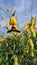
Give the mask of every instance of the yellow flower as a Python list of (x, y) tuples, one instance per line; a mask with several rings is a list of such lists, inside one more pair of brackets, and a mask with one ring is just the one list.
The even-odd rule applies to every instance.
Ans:
[(17, 24), (17, 20), (15, 18), (11, 17), (10, 20), (9, 24), (12, 25), (16, 25)]

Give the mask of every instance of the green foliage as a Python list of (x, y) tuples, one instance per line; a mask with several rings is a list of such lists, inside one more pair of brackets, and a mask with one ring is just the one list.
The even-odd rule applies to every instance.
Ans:
[(30, 34), (26, 32), (28, 31), (25, 30), (21, 32), (23, 33), (18, 34), (20, 35), (13, 33), (12, 32), (12, 36), (3, 37), (0, 33), (0, 65), (37, 65), (37, 31), (36, 33), (32, 25), (30, 25)]
[[(31, 36), (27, 35), (27, 33), (25, 31), (22, 33), (17, 37), (16, 35), (11, 36), (13, 37), (7, 37), (3, 39), (5, 40), (1, 41), (0, 54), (0, 61), (1, 65), (6, 65), (4, 64), (9, 65), (14, 65), (16, 63), (13, 63), (17, 61), (14, 61), (14, 58), (12, 57), (16, 56), (15, 59), (17, 57), (18, 61), (16, 64), (19, 65), (34, 65), (35, 63), (36, 61), (37, 63), (37, 50), (36, 52), (37, 48), (36, 49), (37, 41), (37, 36), (36, 39), (35, 37), (33, 41), (33, 38)], [(31, 52), (34, 52), (33, 54), (35, 55), (33, 57), (31, 54)], [(31, 40), (29, 42), (28, 40), (31, 38)], [(2, 36), (2, 38), (3, 38), (3, 37)], [(31, 43), (30, 44), (30, 42), (31, 42)], [(34, 45), (34, 46), (33, 47), (33, 45)], [(31, 51), (31, 49), (32, 49), (32, 50)]]

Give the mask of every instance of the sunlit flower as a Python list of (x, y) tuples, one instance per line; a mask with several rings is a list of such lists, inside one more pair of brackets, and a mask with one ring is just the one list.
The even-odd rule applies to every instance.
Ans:
[(10, 20), (9, 24), (12, 25), (16, 25), (17, 24), (17, 20), (15, 18), (11, 17)]

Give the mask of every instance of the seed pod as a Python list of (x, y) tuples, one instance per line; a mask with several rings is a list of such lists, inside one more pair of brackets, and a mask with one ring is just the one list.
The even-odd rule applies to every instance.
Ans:
[(33, 37), (36, 37), (36, 34), (34, 29), (33, 26), (30, 26), (30, 31)]
[(20, 65), (18, 64), (18, 60), (17, 56), (14, 55), (13, 60), (14, 58), (14, 64), (12, 65)]
[(35, 18), (33, 16), (31, 19), (31, 25), (34, 25), (35, 22)]
[(29, 51), (31, 56), (33, 57), (34, 55), (34, 51), (33, 53), (34, 49), (34, 45), (32, 39), (29, 39), (28, 41), (29, 45), (30, 49), (29, 47), (30, 50)]
[(33, 58), (34, 56), (34, 52), (32, 52), (34, 51), (30, 52), (30, 54)]
[(34, 49), (34, 45), (32, 39), (29, 39), (28, 42), (31, 49), (32, 52)]

